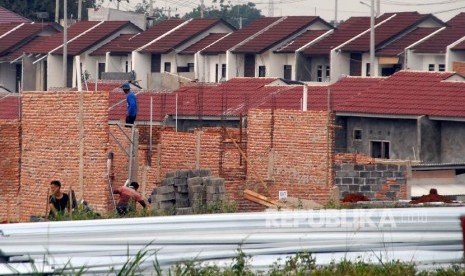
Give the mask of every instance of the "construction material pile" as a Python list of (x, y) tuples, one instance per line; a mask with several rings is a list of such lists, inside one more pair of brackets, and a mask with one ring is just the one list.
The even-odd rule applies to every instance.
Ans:
[(192, 214), (197, 210), (225, 199), (225, 190), (224, 179), (212, 176), (210, 170), (200, 169), (195, 170), (179, 170), (175, 172), (166, 173), (166, 178), (161, 182), (161, 186), (157, 187), (152, 191), (151, 198), (152, 207), (156, 210), (171, 214)]

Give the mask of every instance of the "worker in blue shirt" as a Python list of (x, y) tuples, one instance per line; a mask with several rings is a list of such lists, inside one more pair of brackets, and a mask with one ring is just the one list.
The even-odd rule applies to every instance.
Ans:
[(126, 95), (127, 105), (127, 109), (126, 124), (134, 124), (137, 114), (137, 102), (135, 94), (131, 91), (130, 92), (130, 87), (129, 83), (125, 83), (121, 86), (123, 90)]

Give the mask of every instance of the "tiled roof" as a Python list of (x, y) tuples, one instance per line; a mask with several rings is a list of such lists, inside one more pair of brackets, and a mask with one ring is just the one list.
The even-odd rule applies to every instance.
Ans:
[(194, 54), (203, 49), (209, 45), (222, 38), (228, 35), (229, 34), (221, 33), (211, 33), (206, 37), (188, 47), (179, 53), (180, 54)]
[(225, 22), (219, 19), (193, 19), (187, 23), (161, 39), (151, 44), (143, 49), (142, 52), (157, 53), (162, 54), (166, 53), (170, 51), (174, 48), (184, 43), (193, 38), (201, 33), (206, 31), (216, 25)]
[(113, 54), (119, 54), (117, 53), (125, 54), (127, 53), (126, 44), (127, 46), (129, 40), (134, 37), (138, 35), (136, 34), (121, 34), (121, 35), (100, 47), (98, 49), (91, 53), (91, 55), (104, 55), (108, 52), (110, 52)]
[[(381, 45), (407, 29), (412, 28), (412, 26), (431, 17), (430, 15), (422, 15), (417, 12), (401, 12), (395, 14), (391, 19), (375, 28), (375, 47)], [(368, 52), (370, 47), (370, 32), (368, 32), (347, 44), (342, 47), (342, 51), (347, 51), (352, 52), (356, 51), (361, 52)]]
[(0, 26), (0, 35), (3, 35), (9, 31), (10, 31), (14, 28), (22, 24), (23, 23), (1, 23)]
[(465, 35), (465, 13), (461, 13), (451, 19), (447, 23), (448, 27), (440, 32), (419, 44), (414, 47), (414, 51), (417, 53), (445, 53), (447, 46), (453, 43), (461, 38)]
[(422, 39), (427, 36), (440, 29), (441, 28), (426, 28), (420, 27), (422, 28), (418, 28), (402, 37), (396, 41), (381, 49), (375, 52), (377, 56), (394, 57), (404, 52), (405, 48)]
[(257, 33), (271, 24), (280, 19), (279, 17), (261, 17), (252, 22), (248, 25), (243, 28), (236, 31), (227, 37), (221, 40), (202, 51), (202, 54), (208, 55), (212, 55), (224, 53), (231, 48), (236, 45), (245, 40), (251, 36)]
[(19, 115), (19, 98), (17, 94), (10, 93), (6, 97), (4, 93), (0, 94), (0, 119), (18, 119)]
[[(368, 29), (370, 24), (370, 17), (350, 17), (349, 19), (340, 24), (336, 30), (332, 34), (325, 38), (313, 44), (305, 49), (303, 53), (307, 55), (329, 55), (331, 50), (359, 34)], [(384, 14), (380, 18), (385, 19)], [(377, 21), (381, 20), (377, 17)]]
[[(68, 55), (79, 55), (98, 43), (106, 39), (112, 35), (126, 27), (131, 25), (135, 28), (138, 28), (129, 21), (105, 21), (77, 38), (69, 43), (68, 44), (67, 51)], [(60, 48), (54, 53), (59, 54), (63, 54), (63, 48)]]
[[(29, 47), (28, 52), (29, 53), (42, 54), (46, 54), (52, 50), (62, 45), (63, 43), (63, 33), (57, 33), (57, 34), (50, 36), (48, 39), (35, 42)], [(95, 21), (81, 21), (73, 25), (68, 28), (67, 33), (68, 40), (70, 40), (86, 31), (90, 28), (100, 23), (101, 22)]]
[(234, 53), (261, 53), (267, 50), (277, 44), (294, 35), (303, 30), (318, 20), (318, 21), (322, 21), (319, 17), (311, 16), (290, 16), (288, 17), (284, 17), (283, 19), (261, 33), (237, 47), (236, 46), (233, 50)]
[(114, 49), (118, 52), (126, 51), (129, 53), (138, 48), (143, 46), (157, 38), (177, 27), (187, 21), (183, 19), (167, 19), (169, 20), (164, 20), (143, 32), (133, 38), (129, 40), (127, 45), (123, 45), (118, 49)]
[(28, 23), (32, 21), (15, 13), (5, 8), (0, 6), (0, 24), (3, 23), (9, 23), (13, 22), (22, 23)]
[[(11, 54), (11, 52), (25, 45), (35, 39), (38, 34), (42, 33), (45, 29), (49, 30), (53, 30), (57, 32), (57, 29), (53, 28), (53, 24), (47, 23), (23, 23), (19, 27), (0, 38), (0, 56), (3, 56)], [(2, 60), (11, 60), (8, 58), (2, 57)]]
[(408, 71), (400, 71), (362, 92), (344, 104), (339, 105), (335, 107), (335, 112), (375, 114), (382, 115), (409, 116), (418, 116), (423, 115), (445, 117), (456, 117), (465, 118), (465, 95), (463, 92), (465, 89), (465, 82), (453, 81), (443, 81), (455, 74), (451, 72), (430, 72)]
[(324, 34), (329, 31), (327, 30), (307, 30), (307, 31), (286, 44), (275, 51), (277, 53), (293, 53), (300, 48), (305, 45)]
[(31, 49), (36, 44), (41, 43), (42, 40), (46, 40), (49, 39), (49, 36), (37, 36), (26, 44), (21, 47), (10, 53), (6, 56), (2, 57), (2, 59), (12, 61), (20, 57), (25, 53), (29, 53), (30, 52), (29, 49)]

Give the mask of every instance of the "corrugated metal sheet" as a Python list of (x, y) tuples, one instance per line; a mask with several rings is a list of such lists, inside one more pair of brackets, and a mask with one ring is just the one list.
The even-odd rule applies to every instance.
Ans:
[[(153, 272), (153, 263), (156, 257), (161, 266), (166, 268), (176, 263), (191, 260), (205, 261), (222, 266), (228, 265), (237, 254), (236, 250), (240, 245), (245, 254), (252, 256), (251, 266), (255, 269), (265, 269), (280, 257), (282, 261), (288, 256), (298, 252), (309, 251), (316, 257), (316, 263), (321, 265), (344, 259), (377, 263), (397, 260), (419, 264), (424, 268), (443, 265), (460, 264), (463, 260), (462, 233), (458, 216), (465, 214), (465, 207), (441, 208), (358, 209), (295, 211), (154, 217), (81, 221), (49, 222), (0, 225), (0, 255), (9, 260), (7, 264), (28, 263), (43, 267), (65, 272), (85, 266), (88, 273), (108, 273), (111, 268), (118, 270), (142, 249), (154, 253), (140, 264), (145, 273)], [(0, 274), (12, 273), (6, 267), (0, 266)]]

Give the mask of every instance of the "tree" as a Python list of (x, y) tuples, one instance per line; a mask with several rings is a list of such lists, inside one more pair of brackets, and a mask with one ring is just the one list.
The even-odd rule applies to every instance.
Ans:
[[(36, 14), (39, 12), (47, 12), (49, 16), (43, 20), (46, 21), (54, 21), (55, 17), (55, 0), (42, 0), (38, 1), (22, 0), (0, 0), (0, 6), (1, 6), (16, 13), (33, 21), (40, 21)], [(82, 18), (83, 20), (87, 20), (88, 16), (86, 10), (88, 8), (94, 8), (98, 7), (101, 2), (100, 0), (82, 0), (82, 7), (83, 11)], [(68, 6), (68, 19), (77, 18), (78, 4), (78, 0), (68, 0), (67, 4)], [(60, 18), (63, 18), (63, 1), (65, 0), (60, 0)]]
[[(229, 3), (225, 5), (224, 0), (219, 1), (214, 0), (213, 3), (219, 3), (219, 7), (215, 6), (207, 7), (204, 10), (204, 18), (221, 18), (237, 28), (244, 26), (258, 18), (262, 16), (260, 10), (256, 8), (256, 4), (249, 2), (246, 4), (237, 5), (233, 5)], [(187, 19), (192, 18), (201, 18), (201, 9), (200, 5), (191, 11), (193, 12), (188, 13), (183, 17)]]

